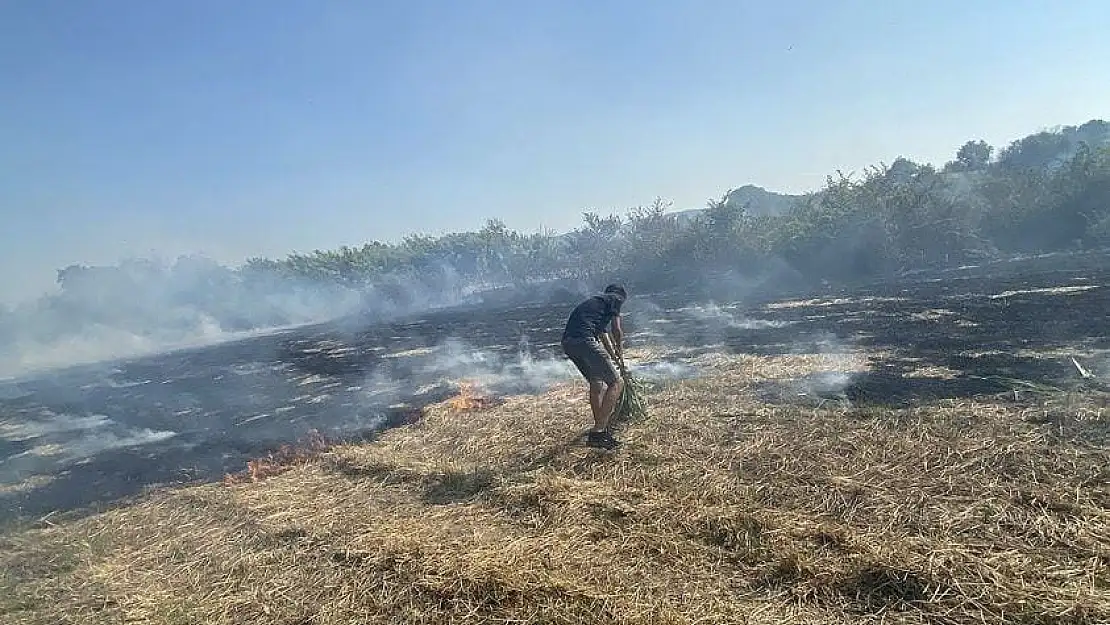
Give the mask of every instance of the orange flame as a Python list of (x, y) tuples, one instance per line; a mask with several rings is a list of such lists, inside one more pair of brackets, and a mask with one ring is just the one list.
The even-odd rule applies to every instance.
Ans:
[(250, 481), (255, 482), (283, 473), (297, 466), (305, 464), (322, 453), (327, 451), (336, 441), (330, 440), (314, 429), (303, 439), (293, 444), (287, 444), (261, 458), (256, 458), (248, 461), (246, 470), (236, 474), (225, 475), (224, 484), (229, 485)]
[(463, 381), (459, 386), (459, 394), (447, 401), (448, 406), (452, 412), (464, 412), (480, 410), (494, 406), (499, 402), (495, 399), (481, 393), (477, 384)]

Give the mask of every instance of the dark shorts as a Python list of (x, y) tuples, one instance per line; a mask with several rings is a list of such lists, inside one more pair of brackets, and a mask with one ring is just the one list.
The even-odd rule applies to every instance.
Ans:
[(608, 385), (615, 383), (619, 378), (619, 374), (604, 347), (599, 340), (569, 340), (562, 343), (564, 352), (588, 382), (601, 381)]

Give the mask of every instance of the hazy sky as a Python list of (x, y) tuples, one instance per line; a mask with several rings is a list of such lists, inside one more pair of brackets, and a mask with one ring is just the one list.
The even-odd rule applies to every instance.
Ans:
[(899, 156), (940, 163), (971, 137), (1000, 145), (1045, 127), (1110, 117), (1110, 3), (1105, 0), (820, 1), (446, 0), (376, 1), (274, 0), (5, 0), (0, 12), (0, 302), (51, 288), (55, 268), (76, 262), (104, 263), (130, 254), (201, 252), (224, 261), (396, 238), (408, 233), (473, 229), (492, 216), (522, 230), (573, 228), (584, 209), (621, 210), (663, 196), (688, 209), (743, 183), (792, 192), (814, 189), (836, 168), (851, 170)]

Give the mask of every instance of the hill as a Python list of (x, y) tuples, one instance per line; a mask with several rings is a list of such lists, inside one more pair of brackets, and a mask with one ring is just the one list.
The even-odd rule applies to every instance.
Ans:
[[(724, 200), (726, 204), (745, 208), (748, 215), (755, 216), (776, 216), (786, 214), (803, 196), (778, 193), (753, 185), (746, 185), (732, 190), (726, 195)], [(680, 224), (685, 226), (690, 224), (700, 214), (704, 213), (704, 208), (679, 210), (673, 213)]]

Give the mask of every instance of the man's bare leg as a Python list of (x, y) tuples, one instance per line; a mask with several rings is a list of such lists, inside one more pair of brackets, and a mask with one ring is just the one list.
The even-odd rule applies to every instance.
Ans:
[(595, 414), (595, 431), (602, 431), (606, 430), (620, 398), (624, 387), (624, 379), (618, 378), (614, 383), (608, 386), (604, 393), (599, 409)]
[(605, 428), (599, 425), (602, 421), (600, 417), (602, 413), (602, 407), (604, 390), (604, 384), (598, 381), (590, 381), (588, 394), (591, 410), (595, 425), (594, 430), (598, 432), (603, 431)]

